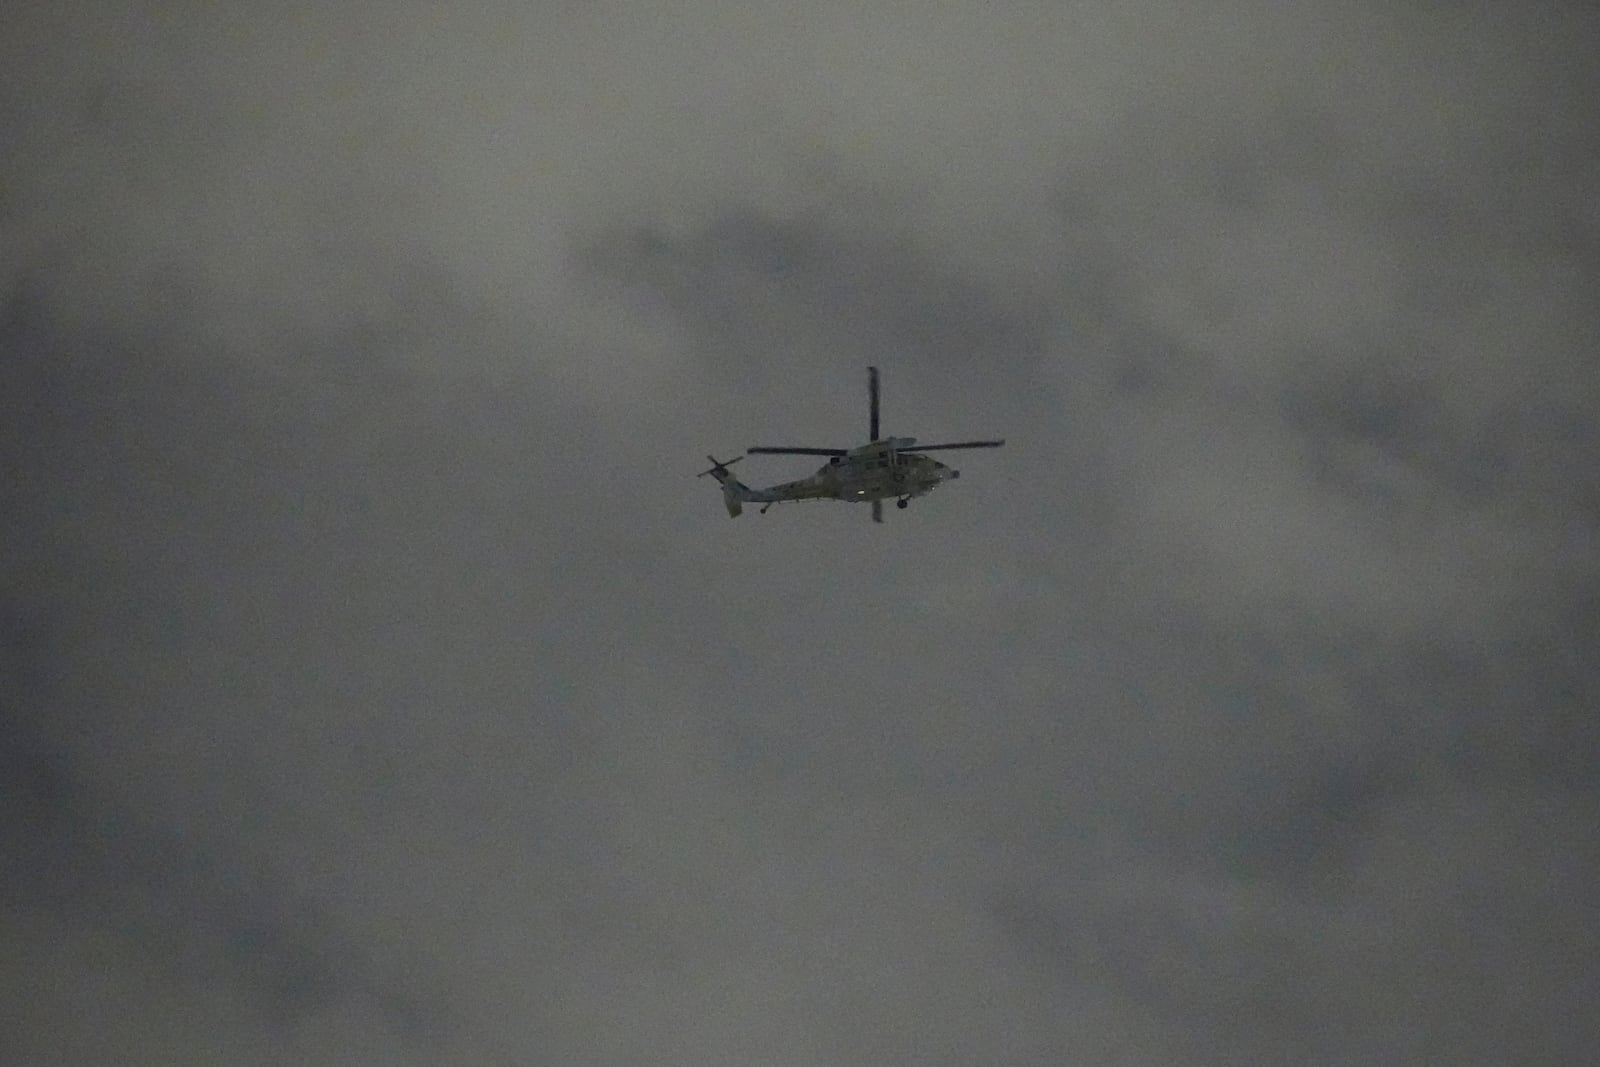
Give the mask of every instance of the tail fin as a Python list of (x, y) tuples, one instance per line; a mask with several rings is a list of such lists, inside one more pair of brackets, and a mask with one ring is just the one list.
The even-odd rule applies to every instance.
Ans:
[(730, 474), (728, 467), (745, 457), (741, 456), (724, 463), (719, 461), (713, 456), (707, 455), (713, 466), (709, 469), (700, 473), (700, 477), (710, 474), (721, 484), (726, 509), (731, 517), (738, 517), (742, 511), (742, 501), (755, 499), (754, 492)]

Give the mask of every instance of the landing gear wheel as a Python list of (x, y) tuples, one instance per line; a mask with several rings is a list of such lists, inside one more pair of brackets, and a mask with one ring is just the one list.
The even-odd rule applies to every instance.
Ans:
[(897, 501), (896, 506), (900, 509), (906, 509), (909, 503), (908, 499), (903, 498), (898, 500)]

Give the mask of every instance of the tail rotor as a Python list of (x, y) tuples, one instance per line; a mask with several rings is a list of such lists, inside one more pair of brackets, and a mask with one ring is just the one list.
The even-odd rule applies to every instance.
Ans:
[(746, 457), (742, 455), (725, 462), (717, 460), (714, 456), (708, 454), (707, 458), (714, 466), (700, 473), (696, 477), (703, 477), (709, 475), (715, 475), (719, 476), (727, 473), (727, 468), (740, 461)]
[(744, 458), (742, 455), (726, 462), (717, 460), (713, 455), (706, 456), (713, 465), (707, 470), (700, 473), (697, 477), (713, 476), (721, 485), (725, 506), (730, 517), (736, 517), (742, 512), (742, 503), (747, 500), (758, 499), (751, 490), (732, 475), (728, 468), (733, 464)]

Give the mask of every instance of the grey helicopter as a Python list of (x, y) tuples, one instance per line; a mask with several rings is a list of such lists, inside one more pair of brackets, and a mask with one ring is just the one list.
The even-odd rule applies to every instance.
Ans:
[(960, 472), (922, 453), (940, 450), (995, 448), (1006, 443), (1001, 439), (919, 445), (913, 437), (881, 437), (879, 411), (880, 385), (878, 367), (868, 367), (869, 416), (869, 442), (850, 449), (776, 446), (758, 446), (747, 449), (746, 454), (779, 454), (828, 456), (828, 461), (809, 477), (754, 490), (734, 477), (728, 469), (746, 455), (724, 462), (708, 454), (712, 467), (697, 476), (712, 476), (721, 484), (725, 505), (730, 517), (739, 517), (745, 503), (760, 503), (763, 514), (776, 503), (819, 499), (870, 503), (873, 522), (883, 523), (883, 501), (893, 498), (898, 508), (905, 509), (912, 498), (923, 496), (945, 482), (958, 478)]

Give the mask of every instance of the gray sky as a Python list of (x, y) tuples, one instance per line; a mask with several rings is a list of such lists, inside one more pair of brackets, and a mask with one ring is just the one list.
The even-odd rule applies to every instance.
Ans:
[[(719, 1064), (1579, 1063), (1593, 1058), (1600, 865), (1600, 574), (1600, 266), (1593, 16), (1584, 5), (933, 3), (493, 4), (27, 4), (0, 17), (0, 862), (0, 1058), (8, 1063)], [(927, 438), (1006, 436), (1006, 450), (962, 455), (963, 480), (874, 526), (863, 508), (821, 503), (728, 520), (702, 459), (761, 443), (852, 445), (865, 435), (865, 365), (884, 368), (884, 430)], [(754, 484), (788, 480), (812, 464), (761, 456), (738, 468)]]

